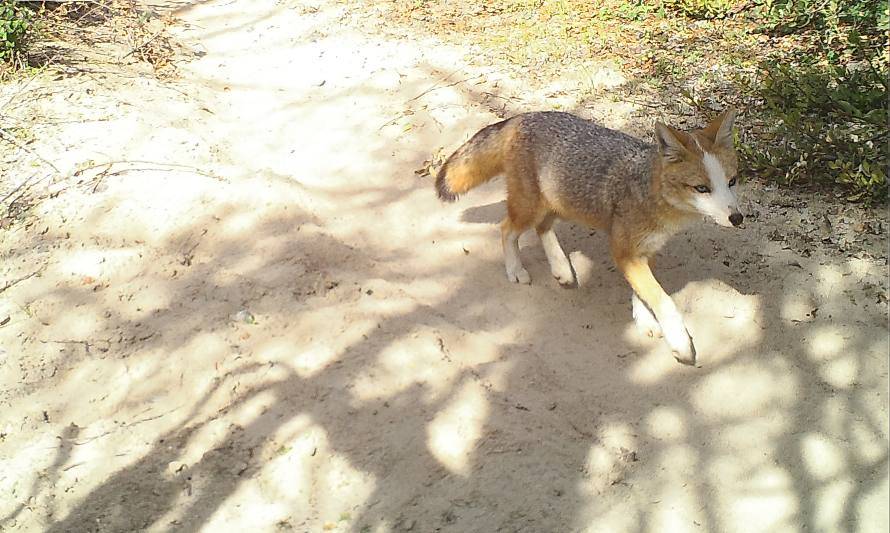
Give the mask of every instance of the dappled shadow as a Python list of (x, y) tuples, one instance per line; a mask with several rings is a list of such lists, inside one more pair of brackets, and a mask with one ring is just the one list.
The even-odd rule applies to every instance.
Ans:
[(462, 213), (461, 220), (465, 222), (480, 224), (496, 224), (503, 220), (506, 213), (506, 201), (502, 200), (498, 202), (486, 205), (473, 207), (466, 210)]
[[(21, 520), (28, 500), (58, 500), (40, 520), (47, 531), (197, 530), (504, 531), (702, 531), (856, 530), (867, 500), (880, 491), (887, 468), (885, 305), (848, 305), (860, 296), (861, 264), (835, 257), (804, 258), (767, 241), (755, 222), (741, 232), (697, 225), (671, 241), (660, 258), (657, 273), (687, 315), (703, 361), (699, 370), (674, 364), (661, 341), (642, 339), (632, 331), (628, 288), (608, 258), (604, 239), (585, 228), (563, 224), (557, 230), (584, 283), (575, 290), (559, 290), (534, 239), (524, 240), (522, 254), (533, 277), (532, 287), (510, 285), (503, 277), (497, 224), (504, 210), (499, 182), (473, 192), (453, 207), (437, 204), (430, 179), (412, 174), (437, 145), (455, 146), (480, 126), (488, 97), (474, 87), (458, 86), (447, 93), (464, 106), (440, 131), (436, 103), (406, 101), (442, 80), (442, 69), (422, 64), (395, 91), (357, 82), (271, 99), (295, 80), (269, 85), (264, 65), (226, 85), (232, 100), (219, 99), (211, 142), (228, 142), (233, 173), (218, 181), (185, 173), (106, 176), (107, 191), (75, 197), (78, 229), (33, 229), (41, 249), (56, 249), (43, 274), (8, 293), (30, 312), (25, 347), (47, 370), (26, 375), (6, 395), (23, 414), (32, 402), (49, 412), (63, 438), (50, 459), (15, 469), (26, 486), (4, 521)], [(232, 104), (265, 97), (259, 112)], [(155, 141), (133, 131), (134, 150)], [(41, 257), (20, 248), (17, 263)], [(411, 115), (414, 131), (391, 120)], [(150, 111), (184, 118), (158, 104)], [(395, 98), (414, 113), (399, 116)], [(193, 82), (221, 81), (196, 72)]]
[(28, 502), (43, 491), (51, 490), (59, 479), (63, 466), (67, 465), (70, 460), (73, 447), (81, 429), (72, 424), (66, 427), (58, 437), (59, 443), (55, 451), (53, 462), (46, 470), (44, 476), (35, 478), (27, 493), (22, 500), (11, 513), (0, 518), (0, 529), (15, 523), (18, 516), (26, 509)]
[[(686, 495), (701, 514), (696, 519), (712, 530), (733, 530), (720, 501), (710, 498), (726, 480), (753, 480), (734, 489), (739, 502), (762, 497), (756, 480), (777, 470), (789, 476), (788, 495), (798, 497), (799, 512), (779, 517), (778, 523), (820, 525), (816, 494), (832, 480), (820, 479), (806, 442), (818, 433), (826, 404), (835, 405), (845, 433), (868, 432), (881, 443), (880, 421), (859, 424), (862, 396), (875, 394), (878, 383), (868, 381), (867, 339), (856, 337), (845, 345), (863, 373), (847, 391), (826, 382), (808, 350), (792, 339), (809, 337), (835, 320), (798, 324), (780, 315), (791, 294), (762, 307), (756, 321), (764, 325), (762, 336), (784, 344), (772, 346), (759, 342), (697, 370), (683, 370), (666, 384), (640, 382), (632, 376), (645, 357), (592, 349), (580, 360), (577, 347), (554, 352), (555, 338), (574, 330), (579, 345), (612, 346), (608, 339), (621, 336), (629, 317), (624, 303), (623, 318), (583, 317), (599, 299), (627, 298), (617, 273), (601, 272), (610, 287), (578, 289), (580, 303), (563, 302), (571, 311), (556, 328), (549, 304), (568, 293), (543, 286), (531, 301), (501, 279), (499, 269), (467, 259), (470, 265), (441, 301), (381, 318), (377, 325), (337, 350), (322, 367), (300, 371), (281, 359), (240, 363), (228, 370), (199, 398), (189, 398), (190, 412), (157, 436), (138, 461), (117, 470), (49, 531), (108, 530), (165, 526), (187, 531), (200, 530), (241, 487), (265, 476), (268, 468), (294, 468), (293, 460), (318, 465), (328, 458), (341, 458), (373, 481), (361, 507), (349, 518), (356, 532), (371, 527), (464, 531), (583, 530), (584, 524), (613, 523), (618, 530), (661, 530), (665, 514), (643, 500), (651, 496)], [(279, 292), (293, 282), (278, 265), (294, 262), (285, 255), (271, 255), (250, 271), (241, 271), (237, 285), (206, 284), (211, 263), (198, 262), (180, 281), (183, 291), (200, 282), (201, 302), (223, 299), (250, 303), (262, 323), (293, 311), (241, 293), (237, 286), (252, 286), (251, 280), (263, 279), (267, 291)], [(841, 461), (862, 483), (845, 502), (838, 526), (850, 530), (857, 521), (856, 500), (872, 491), (887, 463), (886, 452), (868, 459), (847, 448)], [(464, 458), (454, 463), (436, 447), (436, 419), (471, 397), (461, 416), (477, 422)], [(390, 352), (419, 335), (422, 342), (403, 349), (399, 365), (411, 366), (410, 357), (449, 373), (443, 384), (416, 368), (407, 374), (409, 382), (399, 390), (375, 393), (372, 374), (398, 370), (387, 362)], [(190, 342), (186, 330), (197, 336), (226, 318), (204, 313), (176, 328), (173, 320), (156, 328), (164, 334), (140, 342), (142, 349), (173, 353)], [(494, 343), (492, 358), (480, 365), (467, 339), (489, 335), (503, 305), (522, 305), (504, 323), (522, 324), (517, 343)], [(192, 462), (183, 461), (183, 451), (196, 444), (202, 428), (259, 399), (263, 407), (243, 423), (232, 423)], [(752, 409), (703, 405), (698, 397), (716, 382), (732, 388), (763, 387), (747, 400), (763, 407)], [(359, 261), (353, 273), (340, 266), (330, 271), (343, 283), (354, 280), (364, 287), (365, 273), (394, 283), (400, 278), (448, 276), (449, 267), (415, 273), (389, 272)], [(303, 417), (322, 431), (325, 451), (287, 445), (308, 427), (281, 437), (282, 430)], [(767, 456), (732, 453), (724, 435), (763, 426), (762, 434), (754, 439)], [(317, 262), (345, 247), (327, 238), (303, 240), (297, 234), (292, 245)], [(207, 259), (253, 255), (247, 240), (220, 240), (212, 244)], [(312, 529), (323, 517), (306, 508), (282, 519), (283, 527)], [(307, 219), (299, 216), (253, 229), (258, 241), (278, 227), (300, 227)], [(593, 502), (617, 496), (624, 501), (625, 520), (617, 522), (610, 510)], [(684, 464), (684, 478), (650, 477), (651, 471), (678, 461)], [(303, 484), (319, 500), (336, 488), (317, 481)], [(303, 312), (325, 306), (323, 297), (294, 302)], [(299, 354), (306, 346), (285, 333), (288, 353)], [(237, 392), (215, 401), (208, 415), (204, 405), (234, 384)], [(465, 282), (484, 277), (485, 288)], [(772, 390), (786, 388), (791, 378), (793, 394)], [(787, 422), (771, 428), (777, 415)], [(759, 289), (773, 291), (773, 283), (764, 283)], [(659, 422), (653, 412), (673, 422)], [(656, 347), (656, 357), (668, 357)]]

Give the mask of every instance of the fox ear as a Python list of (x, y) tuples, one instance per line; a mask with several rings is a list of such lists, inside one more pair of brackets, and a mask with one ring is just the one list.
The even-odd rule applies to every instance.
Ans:
[(729, 148), (733, 147), (733, 128), (737, 114), (735, 109), (730, 108), (723, 112), (708, 125), (703, 131), (707, 137), (711, 139), (714, 145)]
[(679, 132), (660, 122), (656, 122), (656, 138), (659, 152), (667, 162), (680, 162), (688, 152), (678, 137)]

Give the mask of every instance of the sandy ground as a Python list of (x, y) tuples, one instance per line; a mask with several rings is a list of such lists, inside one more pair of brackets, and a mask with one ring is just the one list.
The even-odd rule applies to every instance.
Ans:
[[(429, 178), (415, 174), (439, 149), (451, 150), (497, 115), (525, 109), (572, 108), (571, 93), (531, 89), (504, 69), (472, 60), (474, 49), (449, 46), (426, 37), (400, 38), (372, 8), (358, 13), (332, 3), (206, 2), (180, 11), (175, 34), (194, 57), (183, 57), (178, 78), (165, 83), (135, 71), (66, 77), (4, 87), (1, 95), (9, 115), (39, 112), (41, 135), (5, 163), (4, 191), (52, 162), (65, 177), (48, 186), (54, 194), (4, 224), (0, 247), (0, 531), (70, 531), (761, 532), (888, 531), (888, 368), (886, 217), (751, 182), (744, 193), (750, 218), (741, 231), (700, 224), (672, 240), (659, 260), (657, 273), (684, 313), (699, 351), (701, 368), (678, 365), (661, 342), (639, 336), (631, 321), (629, 289), (611, 265), (603, 237), (567, 224), (557, 229), (579, 275), (579, 288), (563, 289), (550, 277), (542, 249), (531, 235), (521, 242), (533, 285), (515, 286), (504, 279), (497, 224), (503, 213), (501, 184), (495, 181), (451, 206), (437, 202)], [(581, 112), (630, 131), (648, 132), (628, 103), (607, 102)]]

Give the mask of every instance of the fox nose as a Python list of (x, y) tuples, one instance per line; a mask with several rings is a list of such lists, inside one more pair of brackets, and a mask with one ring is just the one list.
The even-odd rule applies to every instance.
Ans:
[(736, 213), (732, 213), (729, 217), (729, 220), (733, 226), (738, 226), (742, 223), (744, 218), (742, 214), (738, 212), (734, 212)]

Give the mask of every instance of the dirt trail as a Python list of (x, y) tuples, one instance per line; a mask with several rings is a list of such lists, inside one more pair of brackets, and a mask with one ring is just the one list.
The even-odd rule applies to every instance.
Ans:
[[(687, 317), (703, 367), (689, 368), (675, 363), (662, 343), (639, 337), (631, 323), (629, 289), (611, 266), (603, 238), (567, 224), (556, 229), (578, 272), (580, 287), (564, 290), (550, 277), (543, 252), (533, 237), (521, 242), (533, 285), (516, 287), (504, 279), (497, 226), (503, 212), (501, 183), (493, 183), (446, 207), (435, 199), (429, 178), (416, 175), (438, 148), (451, 149), (502, 112), (573, 104), (528, 89), (502, 69), (470, 65), (471, 51), (424, 39), (396, 39), (373, 9), (354, 13), (333, 2), (291, 3), (259, 0), (203, 3), (181, 10), (177, 37), (196, 54), (173, 82), (88, 76), (59, 81), (34, 104), (59, 119), (53, 134), (28, 145), (68, 175), (92, 162), (128, 162), (91, 168), (53, 186), (58, 192), (0, 235), (0, 322), (0, 399), (0, 531), (224, 531), (681, 532), (888, 531), (887, 280), (880, 224), (840, 234), (846, 212), (807, 197), (751, 186), (746, 193), (752, 218), (742, 231), (699, 225), (669, 243), (656, 272)], [(613, 126), (633, 130), (631, 106), (605, 102), (592, 113)], [(830, 215), (838, 233), (812, 222)]]

